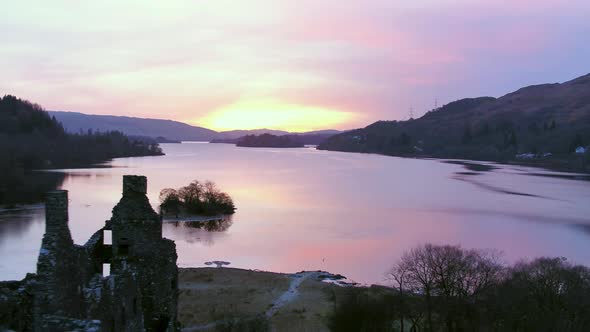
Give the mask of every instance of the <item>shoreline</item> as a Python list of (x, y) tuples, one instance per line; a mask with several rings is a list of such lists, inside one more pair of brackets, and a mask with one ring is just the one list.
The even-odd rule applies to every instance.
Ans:
[(43, 209), (45, 208), (45, 204), (43, 203), (36, 203), (32, 204), (16, 204), (15, 207), (7, 207), (4, 205), (0, 205), (0, 213), (5, 213), (16, 212), (27, 211)]
[(364, 154), (409, 159), (414, 159), (438, 161), (442, 162), (449, 161), (462, 161), (466, 163), (477, 164), (489, 163), (498, 165), (509, 166), (520, 166), (555, 172), (577, 175), (586, 176), (590, 178), (590, 170), (577, 170), (552, 163), (529, 162), (516, 160), (497, 161), (491, 160), (484, 160), (448, 157), (439, 157), (424, 155), (393, 155), (376, 152), (348, 151), (342, 150), (322, 149), (316, 148), (318, 151), (323, 151), (347, 153)]
[(182, 216), (177, 218), (165, 217), (162, 218), (162, 222), (165, 223), (198, 223), (202, 222), (221, 221), (231, 217), (231, 215), (226, 215), (204, 216), (200, 216), (194, 215), (196, 216)]
[(328, 331), (328, 320), (334, 306), (334, 293), (343, 287), (320, 281), (319, 277), (326, 275), (338, 276), (322, 271), (303, 271), (295, 273), (286, 273), (223, 267), (195, 267), (191, 268), (179, 268), (179, 282), (178, 318), (182, 326), (182, 331), (213, 331), (228, 324), (244, 324), (244, 329), (265, 326), (278, 331)]

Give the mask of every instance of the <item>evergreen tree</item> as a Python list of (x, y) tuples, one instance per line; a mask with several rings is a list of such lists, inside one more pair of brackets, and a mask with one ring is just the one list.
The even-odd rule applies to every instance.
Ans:
[(463, 134), (462, 141), (463, 144), (466, 144), (471, 142), (473, 138), (471, 132), (470, 128), (471, 127), (467, 126), (466, 127)]
[(517, 145), (518, 144), (516, 135), (514, 131), (512, 131), (511, 134), (509, 142), (510, 145), (516, 147)]

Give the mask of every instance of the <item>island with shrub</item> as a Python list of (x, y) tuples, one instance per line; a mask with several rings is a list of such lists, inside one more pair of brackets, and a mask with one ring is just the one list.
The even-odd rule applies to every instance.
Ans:
[(236, 209), (232, 199), (227, 193), (221, 191), (217, 188), (216, 184), (210, 181), (200, 182), (196, 180), (186, 186), (178, 189), (167, 188), (160, 191), (160, 212), (163, 218), (180, 218), (200, 216), (207, 217), (234, 214)]

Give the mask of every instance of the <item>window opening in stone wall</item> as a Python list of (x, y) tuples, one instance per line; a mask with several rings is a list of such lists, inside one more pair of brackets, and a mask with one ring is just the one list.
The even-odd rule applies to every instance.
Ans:
[(110, 230), (103, 230), (103, 244), (106, 245), (111, 245), (112, 243), (112, 231)]

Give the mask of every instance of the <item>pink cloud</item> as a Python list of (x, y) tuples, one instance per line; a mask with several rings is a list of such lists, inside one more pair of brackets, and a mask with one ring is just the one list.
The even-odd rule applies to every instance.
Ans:
[[(367, 122), (380, 119), (404, 118), (410, 105), (426, 109), (437, 95), (444, 103), (463, 96), (506, 93), (520, 84), (568, 79), (562, 73), (583, 75), (590, 65), (588, 47), (582, 37), (590, 33), (590, 2), (579, 0), (565, 2), (523, 0), (506, 3), (488, 0), (430, 0), (408, 1), (374, 0), (355, 2), (328, 0), (272, 1), (255, 0), (246, 7), (255, 9), (244, 13), (242, 5), (212, 5), (210, 11), (203, 11), (201, 6), (193, 4), (156, 13), (144, 8), (133, 13), (134, 24), (128, 23), (126, 15), (114, 15), (112, 25), (85, 15), (83, 21), (74, 13), (63, 13), (60, 21), (16, 15), (0, 22), (0, 33), (8, 46), (0, 50), (0, 66), (3, 70), (2, 92), (18, 94), (51, 108), (86, 112), (194, 119), (222, 106), (244, 98), (262, 98), (283, 99), (288, 102), (362, 113)], [(539, 68), (544, 68), (543, 76), (531, 76)]]

